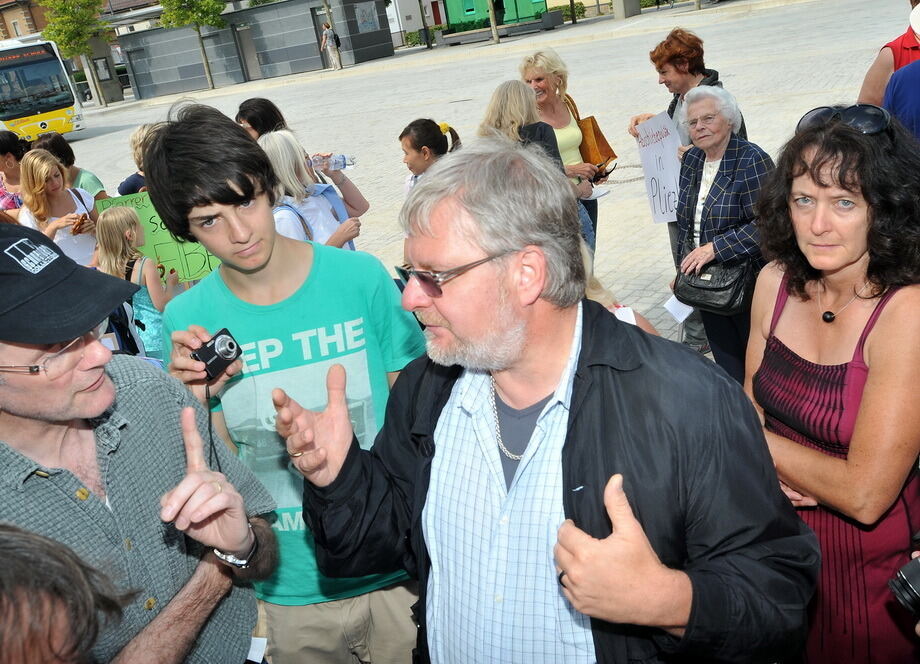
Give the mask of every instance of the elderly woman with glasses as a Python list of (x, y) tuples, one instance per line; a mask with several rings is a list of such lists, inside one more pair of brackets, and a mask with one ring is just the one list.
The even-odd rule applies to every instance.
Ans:
[[(755, 208), (761, 185), (774, 166), (770, 157), (759, 147), (739, 137), (737, 133), (741, 126), (741, 114), (733, 96), (720, 87), (699, 86), (686, 93), (680, 119), (687, 126), (694, 147), (687, 151), (682, 162), (677, 217), (682, 258), (679, 269), (682, 274), (706, 275), (712, 271), (711, 263), (733, 268), (747, 262), (752, 272), (762, 267)], [(745, 350), (749, 331), (749, 306), (742, 306), (741, 312), (700, 311), (715, 361), (739, 383), (743, 382)]]
[(784, 146), (776, 171), (764, 187), (757, 209), (765, 253), (774, 260), (761, 271), (754, 296), (745, 388), (760, 413), (768, 444), (784, 491), (819, 538), (823, 558), (818, 590), (810, 608), (807, 662), (896, 663), (920, 661), (920, 649), (910, 616), (891, 595), (886, 582), (910, 559), (912, 534), (920, 527), (920, 481), (916, 470), (920, 445), (920, 315), (920, 154), (912, 137), (880, 107), (859, 105), (846, 108), (815, 108), (801, 120), (795, 136)]

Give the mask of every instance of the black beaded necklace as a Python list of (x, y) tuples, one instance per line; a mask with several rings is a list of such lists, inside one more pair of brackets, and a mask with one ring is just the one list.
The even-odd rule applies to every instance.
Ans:
[[(828, 310), (823, 311), (822, 316), (822, 321), (829, 324), (834, 322), (837, 316), (854, 301), (859, 297), (869, 284), (867, 280), (859, 291), (855, 293), (851, 299), (836, 312)], [(819, 310), (823, 309), (821, 302), (821, 292), (817, 294)]]

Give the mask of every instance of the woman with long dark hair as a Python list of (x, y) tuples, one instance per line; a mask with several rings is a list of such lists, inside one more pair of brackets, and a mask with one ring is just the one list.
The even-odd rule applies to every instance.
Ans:
[(745, 387), (761, 414), (767, 440), (781, 484), (802, 518), (818, 535), (823, 557), (818, 590), (810, 608), (807, 661), (841, 664), (898, 664), (918, 661), (920, 653), (910, 614), (897, 603), (886, 583), (911, 556), (910, 539), (920, 523), (920, 479), (916, 473), (920, 442), (920, 314), (920, 154), (916, 140), (882, 109), (871, 105), (815, 108), (801, 119), (795, 136), (784, 147), (775, 172), (763, 188), (757, 210), (764, 254), (773, 261), (759, 275), (753, 305)]

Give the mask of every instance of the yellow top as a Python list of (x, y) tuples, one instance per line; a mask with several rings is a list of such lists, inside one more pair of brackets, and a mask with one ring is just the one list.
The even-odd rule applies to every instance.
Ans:
[(570, 123), (565, 127), (560, 129), (554, 128), (555, 133), (561, 158), (564, 165), (578, 164), (583, 162), (579, 149), (583, 139), (581, 131), (576, 121), (570, 114)]

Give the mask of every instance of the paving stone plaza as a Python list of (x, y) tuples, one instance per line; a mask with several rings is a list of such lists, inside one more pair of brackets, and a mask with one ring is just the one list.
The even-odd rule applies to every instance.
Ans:
[[(631, 116), (640, 112), (661, 112), (670, 100), (648, 59), (648, 51), (677, 25), (695, 31), (705, 41), (706, 67), (718, 70), (725, 87), (738, 98), (751, 140), (775, 156), (803, 112), (820, 105), (854, 102), (865, 72), (880, 47), (907, 29), (909, 0), (724, 0), (695, 11), (693, 2), (676, 3), (673, 9), (651, 10), (623, 22), (602, 16), (548, 32), (503, 40), (500, 45), (478, 44), (445, 48), (402, 50), (394, 57), (332, 72), (313, 73), (249, 83), (186, 96), (234, 115), (240, 101), (253, 96), (265, 96), (276, 102), (308, 151), (331, 151), (357, 155), (357, 166), (349, 174), (371, 203), (356, 245), (378, 257), (389, 267), (402, 261), (402, 237), (396, 220), (404, 197), (405, 168), (397, 136), (408, 122), (421, 116), (452, 124), (464, 140), (472, 140), (492, 91), (500, 81), (517, 77), (520, 58), (541, 47), (556, 48), (570, 69), (569, 90), (584, 115), (594, 114), (620, 158), (609, 196), (601, 198), (596, 273), (622, 302), (646, 315), (667, 336), (676, 338), (679, 327), (661, 306), (669, 295), (667, 285), (673, 274), (665, 226), (652, 224), (634, 140), (624, 131)], [(164, 119), (177, 97), (164, 97), (87, 110), (87, 129), (72, 138), (78, 164), (98, 174), (110, 193), (134, 170), (127, 139), (137, 124)]]

